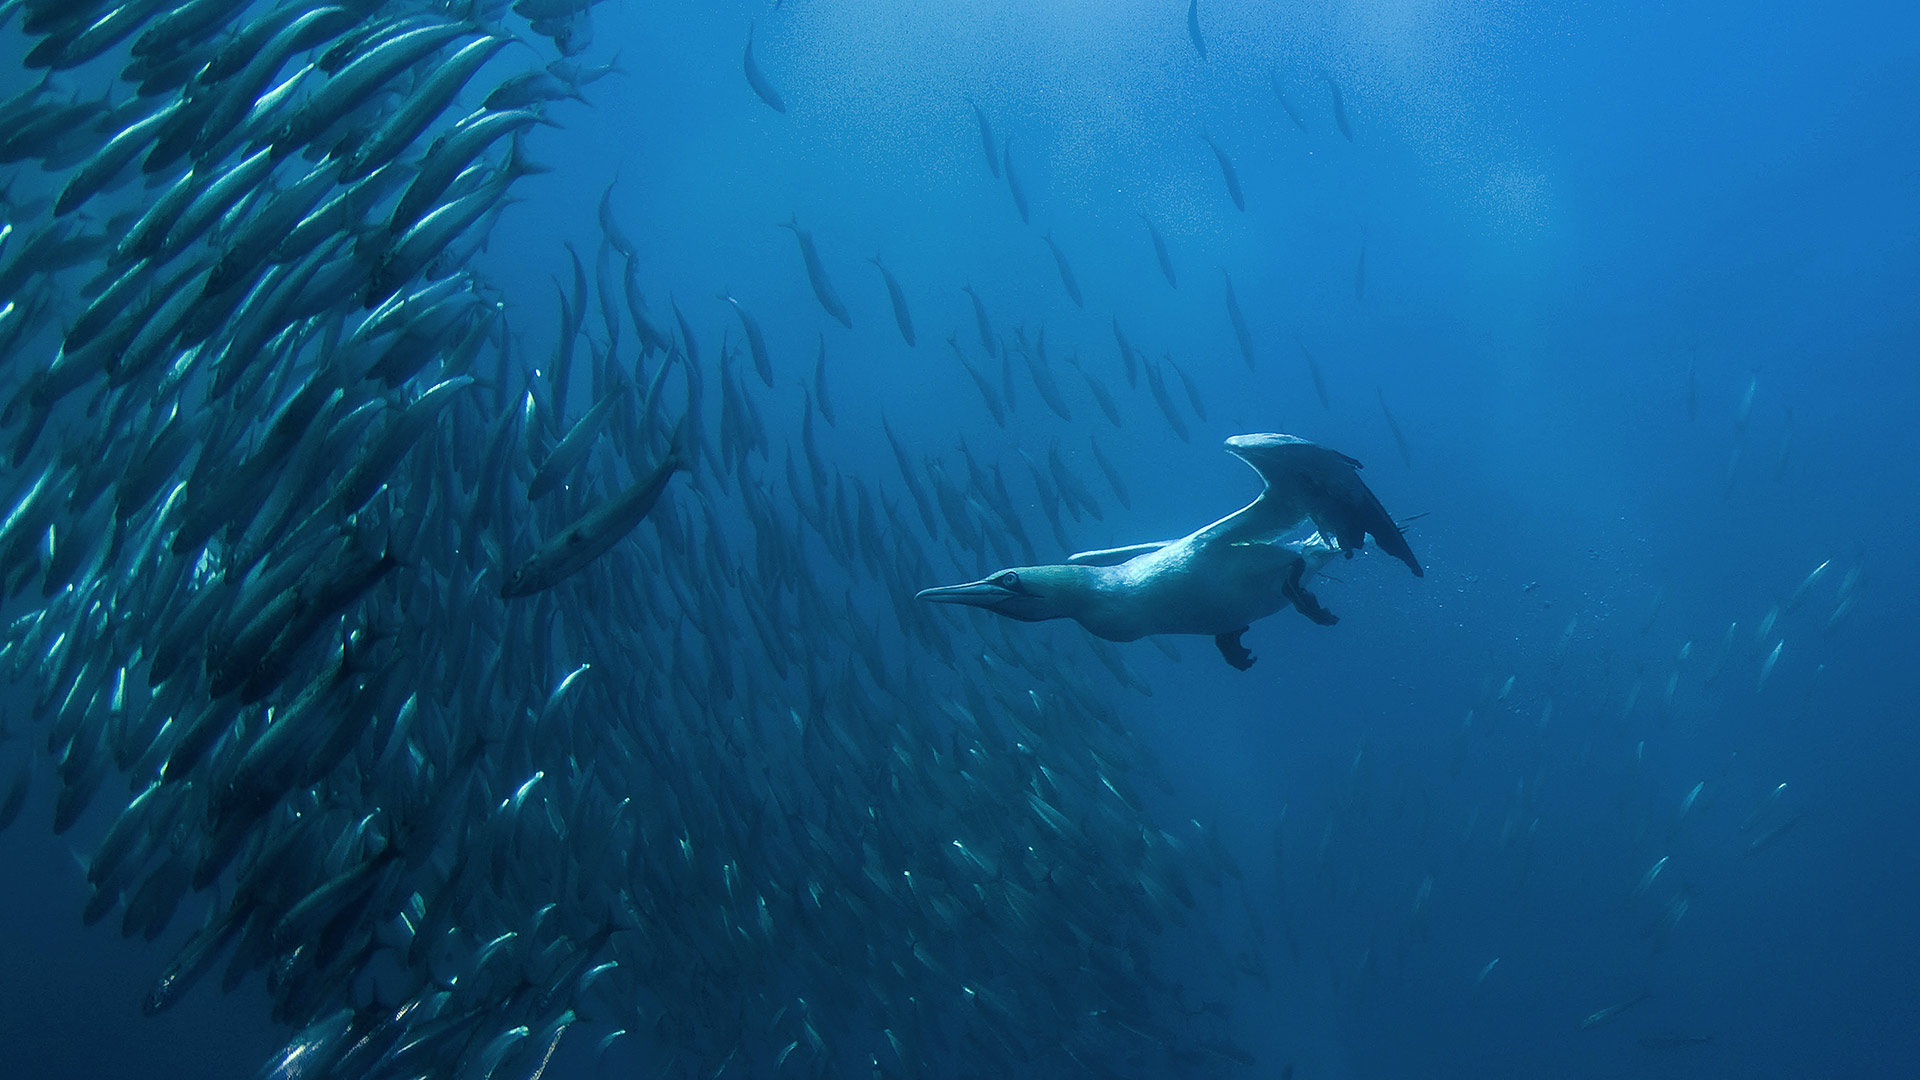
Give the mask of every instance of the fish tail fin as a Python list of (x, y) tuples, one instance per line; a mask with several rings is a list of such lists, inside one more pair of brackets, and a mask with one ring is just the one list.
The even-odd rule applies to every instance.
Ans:
[(676, 424), (670, 436), (667, 454), (671, 469), (677, 471), (692, 471), (694, 459), (698, 456), (687, 452), (687, 430), (690, 418), (684, 414)]
[(45, 380), (44, 371), (36, 371), (30, 374), (18, 391), (0, 412), (0, 426), (12, 426), (30, 408), (35, 406), (34, 395)]
[(527, 156), (521, 139), (516, 137), (511, 143), (504, 170), (512, 180), (529, 175), (549, 173), (553, 171), (552, 167), (534, 160)]
[(391, 521), (387, 521), (374, 528), (355, 530), (352, 539), (354, 544), (367, 552), (379, 552), (374, 561), (382, 572), (397, 568), (415, 569), (416, 565), (411, 553), (402, 549), (399, 534)]

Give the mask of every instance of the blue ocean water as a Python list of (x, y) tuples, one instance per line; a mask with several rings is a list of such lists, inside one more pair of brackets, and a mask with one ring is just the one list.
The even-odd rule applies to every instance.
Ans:
[[(1920, 881), (1910, 602), (1920, 588), (1902, 541), (1918, 526), (1920, 325), (1920, 18), (1895, 5), (1201, 4), (1202, 61), (1178, 2), (655, 4), (610, 0), (593, 8), (594, 59), (620, 65), (529, 146), (551, 172), (527, 179), (478, 260), (532, 363), (551, 351), (567, 241), (587, 256), (601, 242), (594, 208), (608, 184), (658, 315), (670, 294), (703, 335), (739, 334), (721, 289), (749, 304), (765, 329), (777, 377), (762, 405), (783, 438), (799, 425), (821, 335), (839, 424), (816, 433), (827, 458), (900, 497), (881, 418), (920, 456), (969, 448), (1020, 476), (1054, 444), (1105, 502), (1105, 519), (1068, 525), (1076, 549), (1175, 537), (1245, 504), (1258, 484), (1218, 443), (1236, 432), (1293, 432), (1355, 456), (1427, 565), (1421, 580), (1370, 551), (1316, 586), (1341, 623), (1322, 629), (1286, 612), (1252, 628), (1253, 670), (1231, 671), (1203, 638), (1119, 646), (1155, 692), (1123, 706), (1170, 779), (1156, 809), (1213, 827), (1242, 873), (1208, 899), (1207, 948), (1167, 959), (1201, 1016), (1259, 1060), (1231, 1074), (1302, 1077), (1899, 1077), (1920, 1057), (1913, 892)], [(137, 1002), (169, 951), (78, 926), (84, 854), (48, 834), (46, 791), (0, 840), (0, 1074), (41, 1077), (245, 1075), (279, 1042), (255, 990), (197, 992), (177, 1014), (143, 1020)], [(965, 284), (981, 293), (1000, 332), (1044, 333), (1056, 362), (1072, 354), (1116, 395), (1124, 424), (1110, 425), (1070, 366), (1054, 363), (1073, 420), (1053, 417), (1020, 371), (1015, 414), (996, 427), (944, 339), (982, 359)], [(1208, 412), (1187, 443), (1170, 431), (1144, 384), (1128, 388), (1111, 323), (1191, 375)], [(854, 324), (842, 329), (816, 303), (786, 220), (811, 230)], [(1028, 225), (983, 155), (968, 97), (988, 116), (1032, 204)], [(875, 253), (903, 283), (918, 333), (911, 349), (894, 328)], [(787, 104), (775, 114), (746, 85), (739, 55), (752, 22), (756, 57)], [(1224, 268), (1250, 321), (1255, 364), (1243, 364), (1224, 306)], [(1126, 473), (1132, 508), (1105, 500), (1089, 437)], [(1235, 209), (1203, 132), (1233, 156), (1247, 208)], [(1160, 275), (1141, 214), (1164, 233), (1180, 285)], [(1069, 301), (1043, 234), (1071, 260), (1086, 306)], [(572, 1048), (565, 1075), (624, 1074)], [(1337, 130), (1330, 82), (1338, 85), (1353, 137)], [(1325, 373), (1326, 407), (1315, 394), (1303, 347)]]

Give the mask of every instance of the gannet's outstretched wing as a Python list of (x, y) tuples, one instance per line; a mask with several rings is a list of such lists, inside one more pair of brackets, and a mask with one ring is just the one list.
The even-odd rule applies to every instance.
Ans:
[(1078, 552), (1069, 556), (1067, 562), (1074, 565), (1097, 566), (1112, 566), (1127, 562), (1136, 557), (1156, 551), (1167, 546), (1175, 541), (1158, 541), (1115, 548)]
[(1226, 541), (1266, 539), (1288, 531), (1307, 519), (1349, 555), (1364, 546), (1366, 534), (1372, 534), (1380, 549), (1404, 562), (1416, 576), (1424, 576), (1423, 569), (1392, 518), (1356, 472), (1362, 465), (1353, 458), (1297, 437), (1279, 434), (1244, 434), (1229, 438), (1224, 447), (1259, 472), (1266, 485), (1261, 495), (1244, 509), (1209, 528), (1220, 530), (1217, 539)]

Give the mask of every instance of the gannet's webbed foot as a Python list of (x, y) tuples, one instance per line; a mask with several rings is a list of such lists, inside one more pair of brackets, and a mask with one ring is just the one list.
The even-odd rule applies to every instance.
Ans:
[(1255, 663), (1255, 657), (1241, 642), (1240, 637), (1248, 628), (1244, 627), (1229, 634), (1216, 635), (1214, 639), (1217, 647), (1228, 664), (1238, 670), (1246, 671)]
[(1282, 592), (1298, 611), (1317, 624), (1325, 626), (1333, 625), (1338, 622), (1338, 617), (1319, 604), (1316, 597), (1301, 584), (1305, 565), (1304, 560), (1296, 559), (1290, 568), (1287, 582), (1282, 587)]

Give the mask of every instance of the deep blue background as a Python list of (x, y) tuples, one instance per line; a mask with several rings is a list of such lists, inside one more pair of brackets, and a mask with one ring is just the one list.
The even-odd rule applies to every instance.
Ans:
[[(1376, 557), (1334, 567), (1318, 594), (1343, 620), (1327, 631), (1282, 614), (1246, 636), (1261, 662), (1242, 676), (1193, 639), (1176, 666), (1145, 642), (1123, 648), (1157, 690), (1131, 707), (1177, 782), (1166, 813), (1216, 822), (1246, 874), (1221, 897), (1215, 934), (1229, 951), (1246, 947), (1248, 909), (1263, 927), (1272, 992), (1241, 981), (1228, 1004), (1264, 1075), (1344, 1076), (1907, 1076), (1920, 1054), (1913, 898), (1920, 877), (1910, 543), (1916, 524), (1920, 250), (1920, 17), (1900, 5), (1202, 4), (1210, 58), (1193, 55), (1179, 0), (1064, 3), (640, 4), (612, 0), (597, 11), (595, 58), (622, 64), (532, 147), (556, 172), (525, 183), (484, 258), (532, 355), (549, 349), (565, 238), (590, 257), (599, 240), (592, 205), (616, 175), (615, 208), (641, 248), (656, 315), (671, 292), (704, 335), (738, 330), (713, 293), (726, 286), (764, 323), (780, 379), (768, 409), (788, 439), (823, 329), (840, 426), (820, 432), (827, 456), (899, 493), (877, 422), (883, 411), (918, 453), (1003, 457), (1025, 500), (1015, 445), (1043, 453), (1053, 438), (1098, 494), (1106, 491), (1082, 447), (1090, 430), (1132, 477), (1133, 508), (1074, 528), (1074, 544), (1091, 548), (1181, 534), (1250, 497), (1254, 478), (1215, 447), (1236, 431), (1292, 431), (1355, 455), (1388, 508), (1410, 516), (1425, 580)], [(78, 926), (80, 872), (48, 829), (45, 773), (32, 812), (0, 841), (0, 1044), (26, 1076), (244, 1076), (274, 1043), (255, 998), (198, 990), (176, 1017), (142, 1022), (137, 1001), (166, 956)], [(978, 361), (967, 282), (1004, 332), (1042, 325), (1076, 423), (1049, 416), (1023, 376), (1014, 426), (996, 430), (942, 341), (952, 331)], [(1189, 446), (1170, 435), (1145, 389), (1126, 391), (1108, 321), (1115, 313), (1148, 356), (1169, 352), (1199, 381), (1211, 413)], [(812, 229), (856, 326), (841, 330), (814, 303), (784, 219)], [(966, 93), (990, 113), (1034, 204), (1028, 228), (983, 160)], [(1783, 780), (1799, 827), (1752, 858), (1738, 825)], [(880, 251), (909, 292), (921, 345), (903, 346), (868, 256)], [(1223, 311), (1218, 266), (1231, 270), (1260, 351), (1257, 371), (1241, 364)], [(1128, 425), (1111, 429), (1062, 358), (1074, 350), (1119, 396)], [(757, 16), (756, 52), (789, 112), (764, 108), (741, 77), (740, 46)], [(1833, 564), (1806, 604), (1756, 641), (1762, 616), (1823, 559)], [(1202, 127), (1235, 155), (1249, 209), (1228, 203)], [(1041, 235), (1048, 229), (1073, 261), (1088, 306), (1068, 303)], [(1644, 931), (1681, 885), (1690, 908), (1663, 946)], [(1167, 289), (1138, 213), (1165, 232), (1182, 285)], [(1355, 141), (1334, 131), (1322, 68), (1343, 86)], [(1852, 617), (1826, 629), (1842, 574), (1863, 576)], [(1333, 407), (1314, 399), (1295, 337), (1320, 358)], [(1650, 1051), (1636, 1042), (1652, 1032), (1713, 1036), (1708, 1045)], [(1651, 998), (1590, 1031), (1580, 1018), (1645, 990)], [(1274, 64), (1309, 130), (1288, 122), (1267, 84)], [(1736, 646), (1713, 688), (1703, 678), (1733, 620)], [(1402, 464), (1375, 393), (1406, 432), (1413, 467)], [(1673, 861), (1637, 903), (1633, 885), (1661, 854)], [(1449, 771), (1467, 710), (1477, 715), (1458, 776)], [(1411, 918), (1416, 889), (1432, 876), (1424, 935)], [(1758, 690), (1761, 658), (1783, 639), (1780, 663)], [(1676, 831), (1682, 798), (1702, 780), (1701, 800)], [(1734, 421), (1749, 384), (1755, 392), (1744, 438)], [(1671, 708), (1662, 691), (1690, 641)]]

